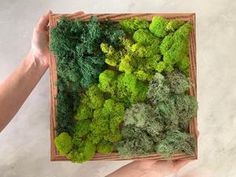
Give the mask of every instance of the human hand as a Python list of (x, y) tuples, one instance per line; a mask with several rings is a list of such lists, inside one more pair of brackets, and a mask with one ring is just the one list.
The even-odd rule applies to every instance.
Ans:
[(122, 167), (116, 171), (106, 177), (164, 177), (169, 175), (174, 174), (176, 175), (179, 170), (189, 162), (191, 162), (188, 160), (166, 161), (146, 160), (139, 160), (131, 163)]
[(49, 19), (49, 15), (51, 12), (50, 10), (49, 12), (41, 17), (38, 22), (34, 29), (33, 34), (31, 45), (31, 49), (30, 51), (36, 63), (38, 63), (44, 66), (48, 66), (49, 64), (49, 34), (48, 27)]

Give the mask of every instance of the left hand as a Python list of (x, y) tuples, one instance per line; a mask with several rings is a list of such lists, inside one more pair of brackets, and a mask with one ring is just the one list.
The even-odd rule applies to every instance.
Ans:
[(187, 164), (191, 160), (186, 160), (166, 161), (146, 160), (140, 160), (136, 161), (133, 161), (133, 162), (122, 167), (116, 171), (106, 177), (164, 177), (169, 175), (174, 174), (176, 175), (181, 168)]
[(31, 45), (31, 51), (30, 51), (32, 55), (36, 61), (34, 62), (41, 64), (45, 66), (48, 66), (49, 64), (49, 34), (48, 27), (49, 19), (49, 15), (51, 12), (50, 10), (47, 14), (42, 16), (39, 20), (37, 24), (34, 29), (33, 34)]

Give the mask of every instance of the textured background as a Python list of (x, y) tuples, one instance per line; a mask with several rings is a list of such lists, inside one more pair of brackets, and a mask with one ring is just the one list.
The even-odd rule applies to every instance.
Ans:
[[(117, 1), (113, 0), (102, 0), (98, 1), (94, 0), (79, 1), (67, 0), (50, 0), (46, 1), (40, 0), (0, 0), (0, 81), (2, 81), (19, 63), (29, 50), (32, 31), (35, 24), (40, 16), (49, 9), (59, 13), (66, 12), (74, 12), (80, 10), (88, 12), (196, 12), (197, 16), (197, 53), (198, 75), (198, 95), (199, 105), (198, 120), (200, 133), (199, 144), (199, 159), (191, 163), (184, 168), (182, 173), (193, 170), (203, 174), (204, 177), (210, 176), (219, 177), (236, 177), (236, 134), (235, 130), (236, 126), (236, 59), (234, 54), (236, 51), (236, 1), (230, 0), (158, 0), (121, 0)], [(88, 162), (81, 165), (75, 164), (68, 162), (50, 162), (49, 148), (49, 75), (47, 72), (11, 123), (0, 133), (0, 177), (7, 177), (102, 177), (121, 166), (129, 162), (128, 161), (120, 162)]]

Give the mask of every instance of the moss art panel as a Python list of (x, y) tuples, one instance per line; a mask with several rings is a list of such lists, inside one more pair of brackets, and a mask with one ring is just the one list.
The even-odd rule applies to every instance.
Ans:
[(64, 155), (73, 162), (82, 162), (92, 159), (96, 152), (106, 154), (118, 151), (121, 157), (128, 158), (157, 153), (168, 159), (175, 153), (181, 153), (192, 154), (195, 144), (193, 137), (188, 132), (189, 121), (197, 114), (197, 102), (195, 97), (189, 95), (189, 90), (191, 85), (189, 77), (189, 57), (188, 53), (189, 37), (193, 26), (188, 22), (177, 20), (168, 20), (159, 16), (154, 16), (151, 22), (140, 18), (125, 19), (118, 22), (107, 21), (98, 21), (96, 17), (91, 17), (90, 21), (71, 20), (65, 17), (60, 19), (56, 27), (50, 30), (51, 35), (50, 48), (56, 57), (57, 73), (57, 107), (56, 120), (57, 136), (55, 140), (56, 147), (60, 155)]

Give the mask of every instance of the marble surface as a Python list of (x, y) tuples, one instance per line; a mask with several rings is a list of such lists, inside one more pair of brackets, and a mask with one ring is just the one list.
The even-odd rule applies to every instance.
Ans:
[[(30, 0), (0, 0), (0, 81), (2, 81), (19, 63), (29, 50), (32, 31), (34, 25), (41, 14), (50, 9), (56, 12), (74, 12), (80, 10), (87, 12), (196, 12), (197, 16), (197, 55), (198, 77), (198, 98), (199, 102), (198, 123), (200, 133), (199, 144), (199, 159), (187, 165), (181, 172), (184, 173), (191, 171), (195, 171), (196, 176), (232, 177), (236, 177), (236, 92), (236, 60), (235, 56), (236, 48), (236, 1), (230, 0), (148, 0), (121, 0), (117, 1), (113, 0), (102, 0), (98, 1), (94, 0), (79, 1), (67, 0), (50, 0), (46, 1), (40, 0), (36, 1)], [(114, 170), (127, 163), (129, 161), (117, 162), (108, 162), (104, 161), (94, 162), (88, 162), (81, 165), (75, 164), (68, 162), (50, 162), (49, 148), (49, 75), (47, 72), (18, 113), (15, 118), (4, 130), (0, 135), (0, 177), (7, 177), (102, 177)]]

